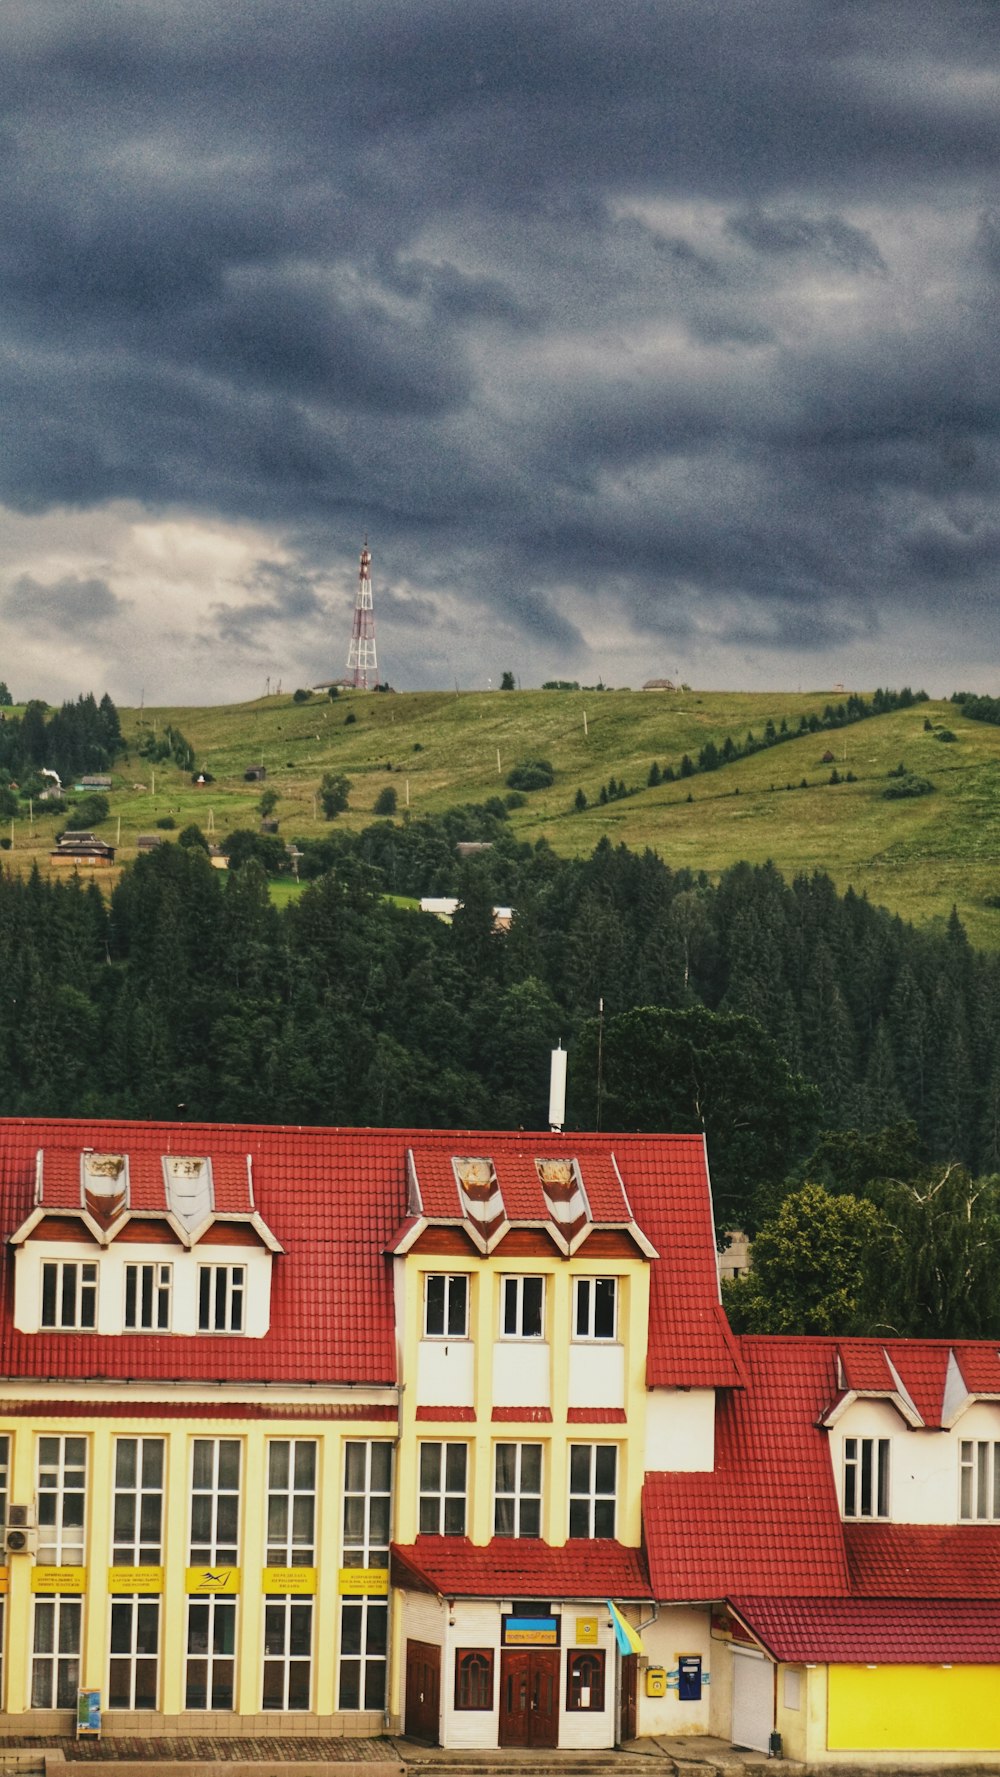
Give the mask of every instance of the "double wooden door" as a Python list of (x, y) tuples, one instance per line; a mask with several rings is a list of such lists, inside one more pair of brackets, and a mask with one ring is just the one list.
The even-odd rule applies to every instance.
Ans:
[(559, 1649), (527, 1648), (502, 1649), (500, 1675), (499, 1742), (500, 1747), (556, 1747), (558, 1742), (560, 1654)]

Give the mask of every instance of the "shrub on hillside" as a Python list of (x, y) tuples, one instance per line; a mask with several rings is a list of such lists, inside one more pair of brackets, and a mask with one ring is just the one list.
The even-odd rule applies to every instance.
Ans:
[(893, 775), (894, 781), (886, 787), (883, 793), (883, 799), (902, 799), (919, 797), (933, 792), (935, 787), (930, 780), (911, 773), (907, 773), (900, 777)]
[(554, 769), (549, 761), (538, 759), (524, 760), (513, 767), (507, 776), (506, 783), (509, 789), (527, 792), (549, 787), (554, 781)]

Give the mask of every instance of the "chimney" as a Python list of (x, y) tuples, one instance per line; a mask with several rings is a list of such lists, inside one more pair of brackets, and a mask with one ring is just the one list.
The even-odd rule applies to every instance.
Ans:
[(561, 1133), (565, 1120), (566, 1077), (567, 1071), (567, 1053), (563, 1050), (560, 1042), (556, 1050), (551, 1051), (550, 1088), (548, 1116), (550, 1129), (553, 1133)]

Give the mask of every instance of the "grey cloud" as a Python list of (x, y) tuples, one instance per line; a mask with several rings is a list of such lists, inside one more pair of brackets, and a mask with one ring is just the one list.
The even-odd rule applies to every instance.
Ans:
[(729, 219), (727, 226), (730, 232), (758, 252), (771, 255), (812, 254), (822, 256), (853, 271), (885, 271), (886, 267), (880, 251), (868, 232), (846, 223), (836, 215), (817, 218), (791, 212), (768, 212), (753, 210)]
[(52, 582), (42, 583), (25, 573), (17, 577), (0, 597), (0, 604), (5, 615), (29, 629), (38, 628), (53, 631), (71, 632), (75, 640), (85, 639), (96, 629), (106, 628), (129, 609), (130, 601), (118, 598), (102, 578), (79, 579), (71, 575)]

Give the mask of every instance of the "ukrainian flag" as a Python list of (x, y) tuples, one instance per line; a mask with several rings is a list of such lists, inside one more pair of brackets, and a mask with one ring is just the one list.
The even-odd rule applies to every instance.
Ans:
[(612, 1601), (606, 1601), (611, 1616), (619, 1652), (624, 1656), (644, 1653), (643, 1643), (638, 1633), (628, 1622)]

